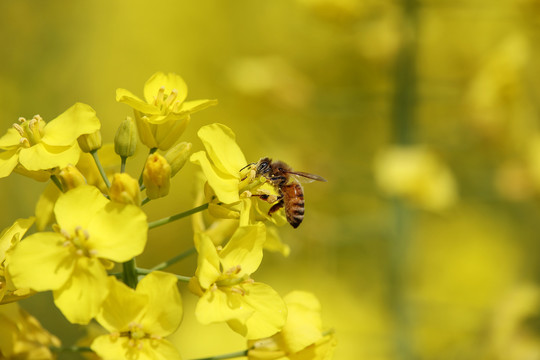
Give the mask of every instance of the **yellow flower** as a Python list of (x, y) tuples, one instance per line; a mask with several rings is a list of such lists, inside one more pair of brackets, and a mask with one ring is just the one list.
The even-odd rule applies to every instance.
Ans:
[(205, 147), (206, 151), (200, 151), (191, 155), (191, 162), (200, 165), (208, 183), (215, 193), (219, 201), (226, 204), (234, 203), (240, 201), (239, 192), (239, 187), (241, 178), (240, 171), (247, 163), (243, 153), (236, 143), (235, 136), (231, 129), (224, 125), (216, 123), (199, 128), (198, 135)]
[(18, 244), (21, 239), (34, 222), (34, 218), (27, 219), (19, 219), (14, 222), (14, 224), (4, 230), (0, 236), (0, 302), (1, 304), (19, 300), (34, 294), (29, 288), (23, 288), (19, 289), (15, 288), (10, 279), (9, 275), (5, 270), (8, 264), (6, 257), (7, 252)]
[(69, 165), (59, 171), (58, 176), (60, 180), (63, 190), (66, 191), (77, 187), (83, 185), (87, 185), (86, 179), (82, 173), (73, 165)]
[(164, 337), (172, 334), (179, 326), (183, 315), (181, 298), (177, 286), (177, 280), (174, 275), (161, 272), (152, 272), (140, 281), (135, 290), (118, 281), (110, 276), (109, 281), (110, 291), (97, 318), (98, 322), (110, 332), (110, 334), (99, 336), (93, 341), (91, 347), (103, 360), (136, 359), (140, 360), (153, 359), (181, 359), (177, 349)]
[(451, 171), (428, 149), (420, 146), (402, 147), (395, 146), (379, 153), (375, 160), (375, 177), (378, 185), (383, 191), (392, 196), (398, 196), (406, 198), (422, 208), (435, 211), (442, 210), (452, 205), (457, 200), (457, 185)]
[(217, 100), (203, 100), (185, 101), (187, 94), (187, 86), (181, 77), (173, 73), (165, 74), (157, 71), (144, 85), (144, 100), (140, 99), (128, 90), (120, 88), (116, 90), (116, 100), (126, 104), (133, 108), (139, 135), (141, 142), (150, 148), (158, 148), (162, 150), (166, 150), (173, 146), (189, 124), (191, 114), (217, 104)]
[(193, 163), (200, 165), (208, 183), (210, 189), (205, 189), (209, 203), (209, 213), (218, 218), (233, 218), (240, 219), (240, 225), (251, 225), (258, 221), (269, 220), (279, 225), (287, 223), (284, 217), (277, 214), (271, 216), (267, 214), (272, 204), (250, 195), (260, 192), (266, 194), (276, 193), (274, 187), (265, 182), (265, 178), (253, 180), (247, 174), (243, 174), (239, 171), (245, 167), (247, 163), (243, 153), (236, 142), (235, 135), (229, 127), (216, 123), (199, 128), (198, 135), (205, 147), (206, 151), (200, 151), (193, 154), (190, 159)]
[(41, 181), (47, 180), (50, 174), (45, 171), (59, 167), (63, 168), (69, 164), (76, 164), (81, 152), (77, 142), (79, 136), (92, 133), (100, 129), (100, 123), (93, 109), (85, 104), (77, 103), (47, 124), (38, 114), (31, 120), (20, 119), (20, 124), (14, 124), (0, 140), (0, 149), (4, 150), (0, 155), (0, 178), (8, 176), (14, 171)]
[(203, 324), (226, 322), (231, 329), (249, 339), (271, 336), (280, 330), (286, 321), (287, 310), (281, 297), (269, 286), (265, 284), (255, 282), (249, 277), (259, 267), (263, 254), (262, 246), (265, 240), (265, 226), (261, 223), (252, 226), (240, 227), (222, 250), (217, 250), (210, 238), (204, 234), (198, 234), (199, 240), (195, 243), (199, 253), (196, 275), (190, 283), (191, 290), (201, 296), (197, 304), (195, 312), (197, 319)]
[(127, 204), (131, 204), (139, 206), (141, 202), (140, 195), (140, 190), (138, 182), (127, 173), (116, 173), (113, 177), (109, 191), (109, 195), (111, 200), (119, 203)]
[(24, 239), (8, 256), (8, 270), (15, 285), (20, 288), (28, 287), (36, 291), (53, 290), (55, 304), (71, 323), (86, 323), (98, 313), (100, 307), (108, 292), (106, 269), (112, 266), (111, 260), (117, 262), (124, 262), (142, 253), (147, 239), (147, 225), (146, 216), (137, 206), (120, 204), (107, 200), (96, 187), (80, 186), (61, 195), (54, 206), (54, 213), (58, 224), (54, 227), (57, 232), (38, 232)]
[(146, 188), (146, 194), (149, 199), (155, 199), (166, 196), (169, 192), (170, 187), (171, 167), (165, 158), (157, 153), (155, 153), (148, 156), (143, 172), (143, 182)]
[[(46, 227), (54, 222), (54, 214), (53, 209), (57, 199), (61, 193), (54, 183), (49, 182), (45, 189), (38, 200), (35, 208), (36, 220), (36, 226), (38, 231), (43, 231)], [(76, 167), (81, 173), (88, 185), (92, 185), (100, 189), (103, 194), (107, 194), (108, 190), (106, 185), (96, 165), (95, 161), (91, 155), (87, 153), (82, 153)], [(99, 157), (107, 175), (111, 178), (113, 174), (119, 170), (118, 157), (114, 152), (113, 144), (105, 144), (98, 152)]]
[(287, 305), (288, 313), (287, 321), (280, 332), (271, 337), (250, 341), (248, 343), (249, 350), (248, 355), (248, 359), (252, 360), (275, 359), (288, 360), (286, 359), (296, 360), (305, 359), (318, 360), (331, 359), (336, 343), (333, 333), (324, 334), (321, 326), (320, 304), (316, 297), (311, 293), (300, 291), (293, 291), (284, 297), (284, 300)]
[(0, 359), (34, 360), (37, 359), (43, 360), (52, 359), (56, 358), (50, 351), (50, 346), (59, 347), (61, 344), (59, 340), (44, 329), (42, 327), (38, 320), (19, 307), (16, 303), (0, 306)]

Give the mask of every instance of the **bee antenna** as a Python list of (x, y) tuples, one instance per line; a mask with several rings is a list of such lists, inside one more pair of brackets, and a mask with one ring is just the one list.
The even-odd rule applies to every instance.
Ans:
[(257, 163), (250, 163), (248, 164), (238, 171), (241, 171), (248, 167), (252, 165), (255, 165)]

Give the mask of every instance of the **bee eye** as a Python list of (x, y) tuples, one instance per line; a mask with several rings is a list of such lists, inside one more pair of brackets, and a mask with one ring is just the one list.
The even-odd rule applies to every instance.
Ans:
[(259, 165), (258, 170), (261, 171), (267, 168), (268, 164), (267, 162), (263, 162)]

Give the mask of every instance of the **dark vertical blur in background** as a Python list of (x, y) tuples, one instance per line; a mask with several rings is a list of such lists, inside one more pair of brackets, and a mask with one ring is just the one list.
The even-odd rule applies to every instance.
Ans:
[[(540, 68), (539, 48), (540, 0), (464, 1), (362, 0), (184, 1), (57, 1), (1, 0), (0, 5), (0, 121), (5, 130), (21, 116), (30, 118), (37, 113), (49, 121), (77, 101), (92, 105), (102, 122), (104, 140), (110, 143), (121, 120), (130, 114), (128, 107), (115, 102), (115, 88), (122, 87), (142, 96), (143, 83), (156, 71), (177, 72), (188, 82), (188, 99), (217, 98), (219, 105), (195, 115), (183, 138), (197, 149), (203, 148), (195, 134), (200, 126), (218, 121), (232, 128), (248, 160), (255, 161), (264, 155), (285, 161), (296, 169), (323, 175), (329, 182), (305, 185), (306, 217), (300, 229), (280, 228), (284, 240), (292, 249), (289, 257), (268, 253), (255, 279), (268, 283), (282, 294), (294, 289), (312, 291), (322, 300), (324, 325), (335, 329), (339, 341), (335, 359), (540, 359), (539, 214), (540, 168)], [(185, 359), (243, 349), (243, 340), (220, 326), (201, 327), (192, 317), (195, 297), (185, 290), (186, 316), (174, 339)], [(5, 228), (16, 218), (33, 215), (36, 200), (45, 185), (14, 175), (0, 182), (0, 225)], [(186, 220), (152, 231), (147, 252), (138, 262), (149, 266), (191, 246), (191, 222)], [(151, 221), (192, 207), (195, 166), (189, 165), (175, 178), (171, 196), (147, 205)], [(50, 314), (50, 295), (42, 294), (22, 302), (50, 331), (73, 342), (84, 330), (67, 324), (58, 313)], [(179, 273), (192, 274), (195, 263), (193, 258), (171, 269)], [(127, 168), (135, 177), (140, 170), (133, 162)]]

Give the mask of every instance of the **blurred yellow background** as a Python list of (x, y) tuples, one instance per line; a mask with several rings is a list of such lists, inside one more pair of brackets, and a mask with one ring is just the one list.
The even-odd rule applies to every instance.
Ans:
[[(156, 71), (175, 72), (183, 76), (189, 87), (188, 99), (217, 98), (220, 105), (196, 114), (182, 140), (193, 142), (195, 151), (203, 148), (195, 133), (200, 126), (218, 121), (232, 128), (249, 162), (267, 156), (285, 161), (298, 170), (319, 174), (329, 181), (304, 185), (307, 217), (299, 228), (282, 227), (279, 232), (292, 251), (289, 257), (268, 253), (254, 279), (271, 284), (282, 296), (295, 288), (314, 292), (322, 303), (324, 325), (335, 330), (338, 341), (334, 359), (540, 359), (540, 293), (539, 282), (540, 101), (540, 0), (464, 1), (317, 0), (81, 1), (1, 0), (0, 5), (0, 122), (5, 130), (19, 118), (39, 114), (48, 122), (78, 101), (92, 105), (103, 124), (103, 140), (110, 143), (121, 120), (131, 114), (127, 106), (115, 102), (115, 88), (123, 87), (141, 96), (144, 82)], [(245, 349), (244, 340), (223, 326), (198, 326), (192, 315), (195, 299), (181, 283), (186, 308), (184, 321), (174, 338), (185, 360)], [(0, 225), (5, 228), (17, 218), (30, 216), (44, 185), (14, 174), (0, 183)], [(151, 231), (146, 253), (138, 261), (143, 266), (151, 266), (191, 247), (191, 221), (184, 220)], [(189, 164), (174, 179), (170, 196), (147, 204), (150, 221), (193, 207), (195, 166)], [(38, 294), (21, 304), (69, 345), (85, 334), (81, 327), (69, 325), (51, 306), (50, 294)], [(194, 257), (170, 269), (182, 275), (192, 275), (195, 265)], [(128, 172), (138, 177), (140, 162), (128, 162)]]

